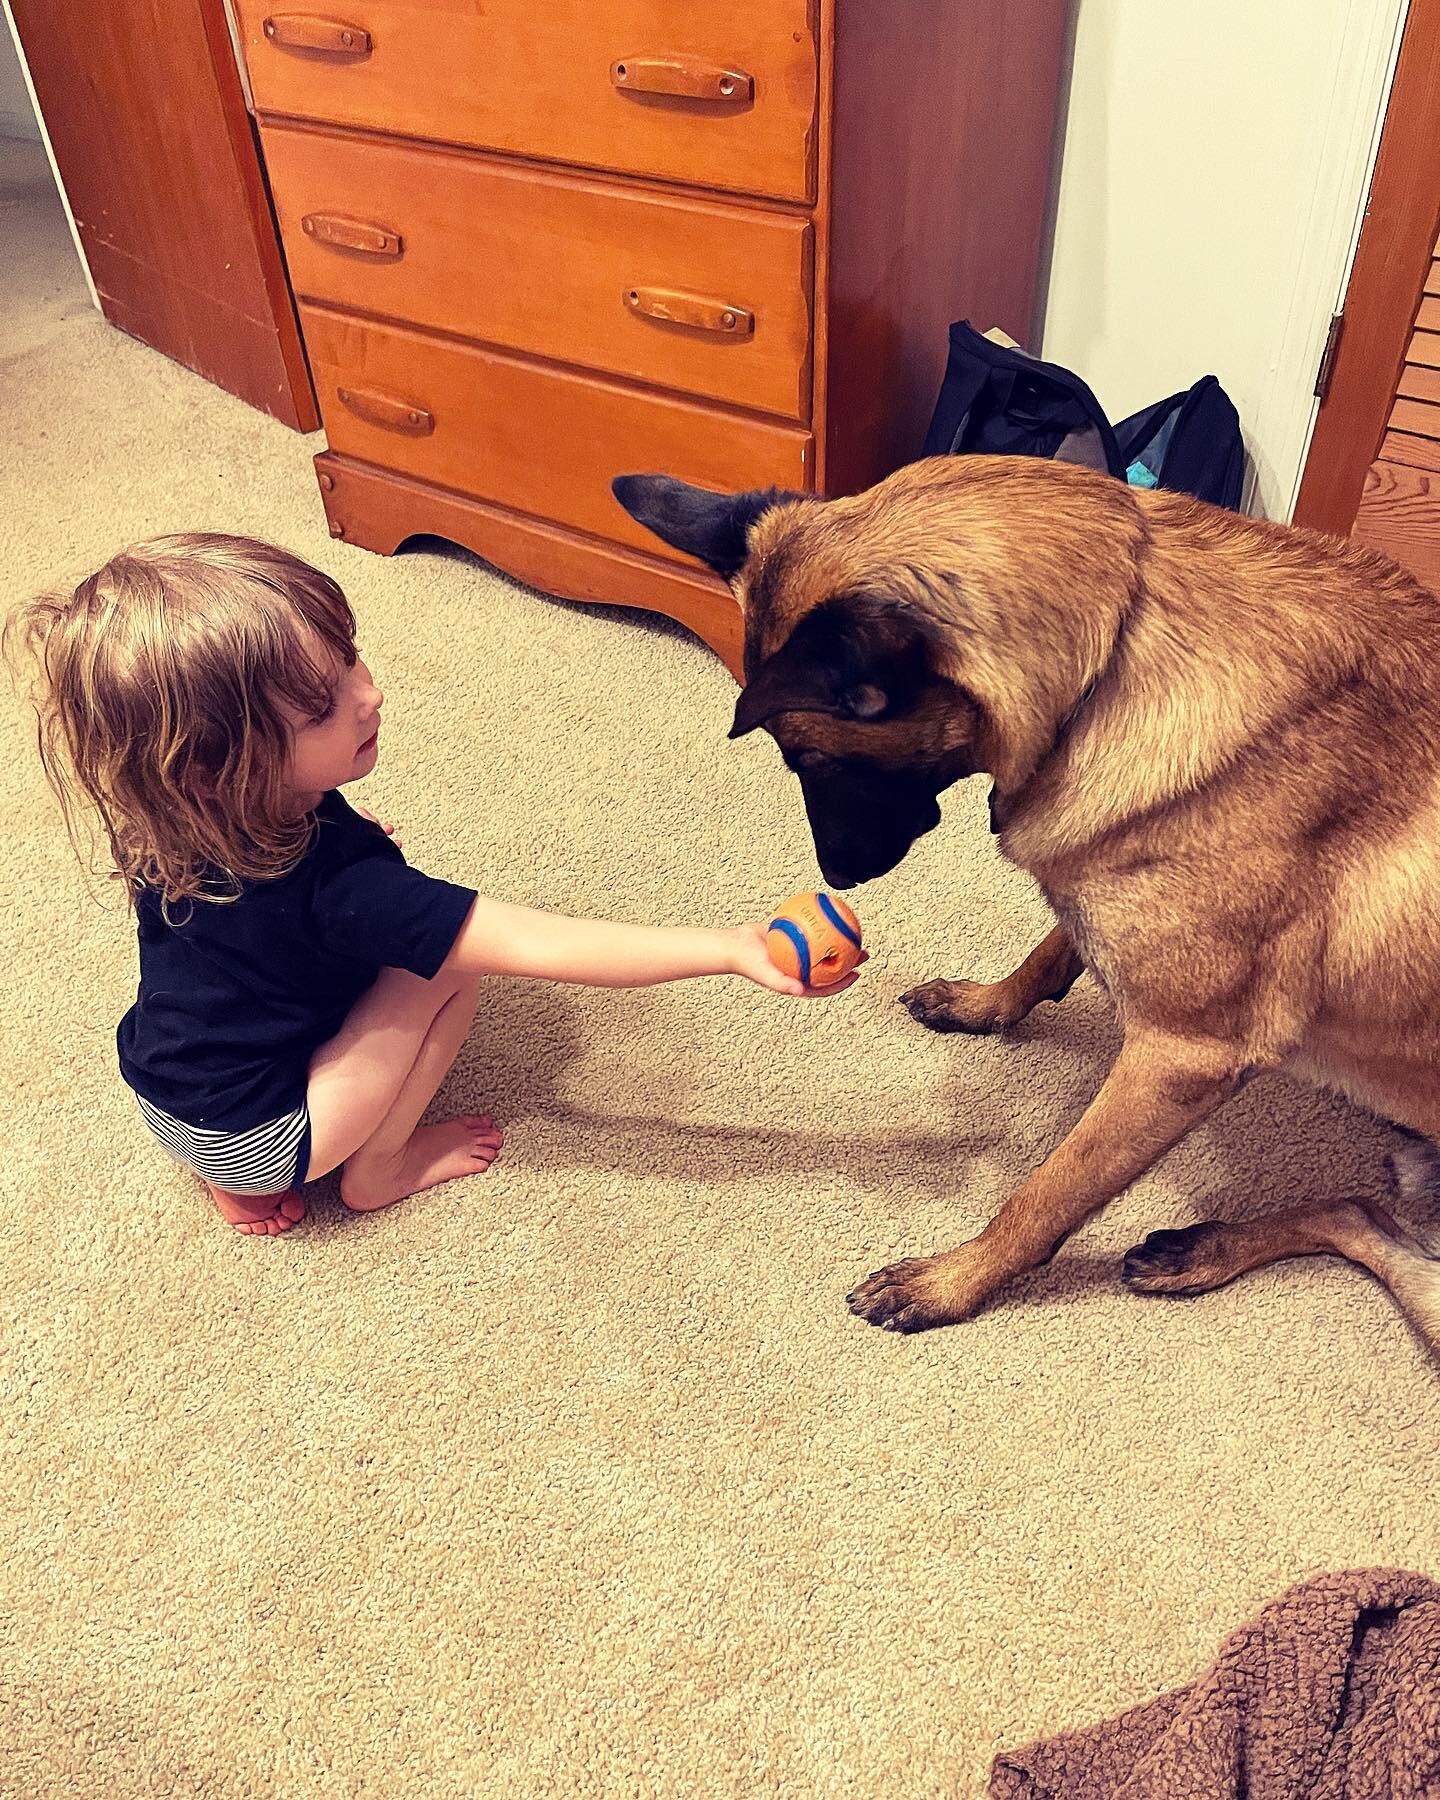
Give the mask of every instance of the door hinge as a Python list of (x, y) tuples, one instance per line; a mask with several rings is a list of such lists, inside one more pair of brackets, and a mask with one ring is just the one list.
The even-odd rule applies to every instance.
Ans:
[(1343, 333), (1344, 315), (1343, 311), (1334, 314), (1330, 322), (1314, 388), (1315, 397), (1323, 403), (1329, 391)]

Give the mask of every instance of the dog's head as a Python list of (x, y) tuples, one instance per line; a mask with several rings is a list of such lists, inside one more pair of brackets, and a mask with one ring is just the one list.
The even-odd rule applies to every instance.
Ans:
[(983, 714), (975, 697), (947, 671), (948, 629), (923, 603), (923, 573), (877, 546), (843, 509), (856, 503), (828, 503), (774, 490), (723, 496), (662, 476), (627, 476), (615, 481), (616, 497), (634, 517), (667, 542), (707, 563), (734, 586), (746, 616), (746, 684), (738, 700), (731, 737), (766, 728), (800, 782), (821, 872), (828, 885), (843, 889), (884, 874), (897, 865), (917, 838), (940, 823), (939, 793), (980, 767)]

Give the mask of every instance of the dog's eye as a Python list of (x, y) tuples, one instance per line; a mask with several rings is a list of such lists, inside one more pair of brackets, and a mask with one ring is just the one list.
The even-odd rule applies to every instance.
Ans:
[(815, 773), (828, 766), (831, 759), (818, 749), (802, 749), (788, 754), (785, 759), (791, 770), (797, 773)]

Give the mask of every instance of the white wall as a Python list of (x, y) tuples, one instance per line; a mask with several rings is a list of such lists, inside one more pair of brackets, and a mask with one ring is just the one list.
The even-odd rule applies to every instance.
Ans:
[(1253, 463), (1255, 511), (1288, 518), (1314, 415), (1313, 385), (1328, 325), (1343, 289), (1406, 0), (1078, 0), (1074, 66), (1063, 152), (1042, 354), (1081, 373), (1114, 420), (1214, 372), (1237, 404)]
[(16, 49), (4, 19), (0, 17), (0, 137), (18, 137), (37, 139), (41, 136), (32, 108)]

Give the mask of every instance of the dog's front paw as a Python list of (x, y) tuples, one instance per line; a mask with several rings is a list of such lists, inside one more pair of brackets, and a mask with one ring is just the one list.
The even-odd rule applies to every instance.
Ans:
[(949, 980), (928, 981), (901, 995), (900, 1000), (915, 1020), (930, 1029), (943, 1032), (989, 1033), (1015, 1023), (1018, 1016), (1014, 1012), (1004, 983), (983, 984), (961, 979)]
[(953, 1257), (910, 1258), (875, 1272), (846, 1297), (849, 1308), (856, 1316), (885, 1330), (909, 1333), (960, 1321), (974, 1310), (979, 1298), (968, 1292), (966, 1283), (957, 1277)]

